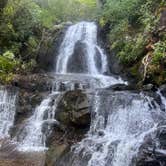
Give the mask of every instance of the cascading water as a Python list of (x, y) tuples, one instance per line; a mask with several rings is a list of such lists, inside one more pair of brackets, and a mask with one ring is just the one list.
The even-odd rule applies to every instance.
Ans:
[[(61, 158), (57, 160), (55, 164), (59, 166), (137, 166), (136, 163), (137, 158), (140, 152), (141, 147), (149, 138), (158, 144), (156, 140), (156, 134), (159, 128), (164, 128), (166, 124), (165, 112), (161, 108), (153, 99), (142, 94), (125, 91), (118, 92), (110, 91), (108, 87), (114, 84), (126, 84), (121, 78), (105, 75), (108, 71), (107, 57), (102, 49), (97, 42), (97, 26), (92, 22), (81, 22), (69, 27), (65, 35), (59, 50), (59, 54), (56, 58), (56, 62), (54, 76), (51, 93), (42, 101), (40, 105), (36, 107), (33, 114), (28, 119), (27, 118), (19, 128), (14, 139), (18, 143), (17, 150), (27, 152), (26, 154), (32, 154), (28, 152), (31, 151), (34, 155), (33, 151), (40, 151), (40, 153), (47, 149), (47, 139), (53, 131), (53, 128), (59, 124), (55, 117), (58, 105), (66, 91), (74, 90), (78, 89), (82, 90), (86, 93), (90, 93), (89, 101), (90, 99), (93, 107), (89, 107), (91, 114), (91, 122), (90, 129), (83, 140), (72, 147), (70, 152), (66, 153)], [(6, 137), (10, 136), (9, 132), (11, 127), (13, 126), (15, 111), (16, 94), (9, 93), (6, 89), (0, 88), (0, 139)], [(166, 109), (166, 98), (158, 91), (157, 93), (160, 97), (165, 111)], [(158, 151), (161, 152), (166, 152), (157, 145)], [(8, 151), (8, 145), (3, 148)]]
[[(56, 68), (55, 75), (55, 79), (53, 83), (53, 88), (52, 86), (53, 91), (48, 98), (44, 99), (40, 105), (36, 109), (34, 113), (25, 123), (20, 130), (16, 139), (19, 143), (19, 150), (36, 150), (45, 149), (45, 144), (49, 129), (43, 131), (43, 127), (45, 122), (55, 121), (54, 114), (56, 110), (56, 104), (61, 96), (63, 91), (78, 89), (92, 89), (104, 87), (108, 86), (112, 84), (120, 83), (124, 83), (120, 78), (116, 78), (102, 75), (103, 73), (107, 72), (107, 58), (103, 51), (97, 44), (97, 26), (92, 22), (80, 22), (80, 23), (70, 26), (67, 31), (63, 41), (60, 48), (59, 54), (57, 58)], [(82, 48), (84, 53), (81, 57), (77, 57), (80, 55), (75, 54), (74, 51), (76, 49), (78, 41), (82, 44)], [(84, 61), (83, 70), (79, 75), (76, 68), (75, 70), (75, 65), (80, 67), (77, 60), (81, 58), (80, 62)], [(51, 105), (53, 97), (55, 101), (53, 105), (54, 109)], [(72, 72), (68, 69), (72, 67)], [(56, 97), (52, 94), (56, 93)], [(72, 58), (75, 61), (71, 61)]]
[(15, 115), (16, 109), (16, 105), (17, 93), (15, 92), (9, 91), (5, 88), (4, 87), (0, 87), (0, 139), (6, 137), (10, 137), (10, 136), (9, 132), (12, 126), (13, 126)]
[(142, 95), (138, 94), (134, 94), (127, 92), (123, 92), (115, 93), (115, 92), (109, 95), (95, 94), (94, 101), (92, 111), (92, 121), (90, 130), (88, 133), (86, 138), (72, 148), (72, 151), (63, 159), (56, 165), (61, 166), (65, 166), (67, 161), (68, 166), (130, 166), (135, 166), (134, 158), (136, 158), (140, 147), (148, 137), (153, 137), (154, 133), (158, 128), (160, 123), (166, 121), (165, 114), (160, 110), (159, 106), (154, 107), (151, 103), (151, 99)]
[[(103, 74), (108, 72), (108, 66), (107, 57), (104, 53), (103, 49), (98, 45), (97, 40), (97, 27), (95, 23), (93, 22), (81, 22), (76, 24), (69, 27), (64, 37), (64, 39), (60, 47), (59, 54), (57, 57), (56, 68), (55, 73), (58, 74), (65, 75), (65, 78), (68, 74), (70, 78), (75, 78), (76, 81), (89, 77), (89, 80), (98, 80), (98, 83), (94, 85), (90, 84), (92, 89), (101, 88), (103, 88), (109, 86), (113, 84), (121, 83), (125, 83), (120, 79), (122, 78), (117, 78), (109, 76), (106, 76)], [(79, 50), (75, 52), (76, 47), (79, 47)], [(72, 67), (72, 71), (70, 70)], [(82, 68), (81, 72), (80, 68)], [(82, 52), (81, 54), (79, 53)]]
[(59, 93), (52, 92), (48, 97), (49, 98), (44, 99), (38, 107), (36, 108), (34, 113), (26, 122), (21, 128), (19, 133), (18, 134), (17, 138), (16, 138), (19, 143), (19, 145), (18, 149), (21, 151), (36, 151), (45, 150), (46, 148), (46, 144), (45, 146), (47, 136), (50, 134), (51, 130), (51, 124), (58, 123), (55, 119), (55, 112), (56, 106), (61, 96)]
[[(65, 74), (65, 73), (69, 73), (68, 68), (69, 65), (76, 65), (73, 63), (78, 63), (76, 62), (72, 63), (74, 64), (69, 64), (69, 61), (72, 56), (79, 56), (74, 54), (74, 50), (77, 43), (80, 42), (86, 47), (82, 49), (86, 50), (83, 58), (87, 65), (84, 65), (85, 69), (83, 70), (83, 74), (87, 69), (87, 74), (95, 75), (98, 74), (102, 74), (107, 71), (107, 60), (102, 50), (97, 44), (97, 26), (92, 22), (82, 22), (68, 28), (67, 32), (61, 45), (59, 54), (57, 58), (56, 71), (56, 73)], [(97, 65), (97, 61), (100, 61), (101, 65), (99, 68)], [(99, 52), (98, 57), (97, 55), (97, 51)], [(74, 72), (77, 73), (76, 69)], [(88, 67), (88, 69), (85, 68)]]

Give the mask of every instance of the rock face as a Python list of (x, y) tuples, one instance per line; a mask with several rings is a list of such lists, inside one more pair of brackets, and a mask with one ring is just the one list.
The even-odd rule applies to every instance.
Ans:
[[(81, 140), (84, 136), (87, 131), (88, 131), (90, 122), (90, 114), (89, 107), (90, 109), (90, 104), (88, 96), (85, 92), (79, 90), (75, 90), (62, 93), (62, 98), (58, 102), (57, 111), (55, 117), (59, 123), (51, 125), (52, 131), (48, 138), (46, 143), (49, 148), (48, 152), (46, 154), (46, 162), (45, 164), (49, 166), (54, 164), (63, 155), (70, 150), (71, 145)], [(32, 115), (35, 109), (41, 102), (45, 97), (51, 93), (52, 86), (55, 79), (52, 75), (52, 73), (35, 73), (37, 74), (23, 75), (17, 75), (11, 84), (19, 88), (19, 96), (17, 114), (15, 121), (15, 125), (12, 130), (12, 137), (16, 137), (18, 130), (23, 123), (24, 125), (24, 121)], [(55, 102), (53, 96), (52, 98), (51, 106), (54, 106)], [(47, 128), (47, 123), (43, 125), (43, 129)]]
[(38, 74), (22, 75), (17, 75), (12, 83), (12, 85), (13, 85), (19, 88), (18, 103), (17, 115), (15, 119), (15, 126), (13, 129), (13, 133), (15, 136), (16, 130), (17, 130), (19, 125), (23, 123), (24, 120), (31, 116), (36, 107), (40, 104), (43, 99), (49, 94), (52, 86), (52, 82), (53, 78), (51, 75), (47, 74), (40, 74), (36, 73)]
[(52, 86), (52, 80), (54, 79), (51, 75), (51, 73), (45, 74), (47, 73), (35, 73), (37, 74), (21, 75), (16, 75), (14, 81), (13, 79), (12, 85), (13, 85), (20, 88), (21, 89), (23, 89), (27, 91), (28, 92), (33, 92), (37, 91), (42, 92), (50, 91), (50, 90)]
[(33, 74), (29, 75), (20, 75), (16, 76), (13, 82), (11, 83), (20, 89), (19, 98), (20, 99), (19, 102), (20, 110), (18, 111), (23, 113), (26, 109), (27, 108), (31, 108), (28, 110), (30, 110), (41, 102), (41, 101), (50, 91), (51, 90), (53, 77), (50, 76), (52, 75), (46, 74)]
[(53, 62), (55, 61), (57, 55), (58, 55), (60, 44), (63, 38), (66, 28), (64, 28), (64, 25), (56, 25), (48, 32), (43, 32), (43, 35), (40, 47), (38, 53), (37, 60), (39, 67), (40, 71), (42, 69), (46, 71), (52, 71), (54, 68), (55, 67)]
[(131, 90), (129, 91), (134, 90), (138, 90), (138, 87), (137, 87), (133, 85), (117, 84), (113, 85), (105, 89), (108, 90), (118, 91)]
[(90, 123), (90, 114), (89, 110), (90, 104), (87, 95), (79, 90), (75, 90), (77, 91), (70, 91), (65, 93), (61, 101), (58, 106), (58, 110), (56, 114), (56, 116), (57, 120), (66, 125), (69, 125), (77, 127), (87, 127)]
[(80, 73), (87, 72), (88, 67), (87, 65), (86, 58), (83, 57), (87, 55), (86, 54), (85, 50), (86, 46), (84, 42), (83, 44), (80, 40), (79, 42), (77, 42), (76, 46), (75, 44), (74, 53), (72, 53), (77, 56), (74, 56), (72, 55), (70, 59), (68, 64), (68, 68), (69, 72), (72, 72), (70, 73), (77, 71), (77, 73)]
[(74, 91), (69, 91), (64, 93), (58, 104), (56, 114), (55, 112), (55, 117), (59, 122), (59, 127), (54, 128), (52, 135), (50, 137), (49, 142), (47, 142), (48, 146), (50, 147), (48, 153), (47, 151), (47, 155), (46, 166), (55, 165), (57, 165), (55, 163), (64, 155), (68, 152), (70, 151), (70, 147), (75, 143), (81, 140), (83, 140), (82, 139), (89, 128), (90, 120), (90, 113), (89, 109), (90, 105), (87, 94), (83, 92), (80, 90), (76, 90)]
[(157, 145), (150, 139), (147, 140), (141, 148), (140, 151), (139, 158), (136, 160), (138, 161), (136, 166), (161, 166), (161, 165), (165, 166), (166, 164), (166, 157), (165, 159), (166, 151), (166, 142), (165, 144), (166, 137), (166, 133), (165, 129), (159, 129), (157, 132), (158, 145)]

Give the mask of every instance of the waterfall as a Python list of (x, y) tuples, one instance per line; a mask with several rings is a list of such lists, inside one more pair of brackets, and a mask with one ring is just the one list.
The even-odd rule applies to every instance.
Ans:
[[(46, 149), (46, 142), (47, 138), (51, 132), (51, 123), (56, 122), (55, 115), (57, 105), (64, 91), (79, 89), (83, 90), (100, 88), (104, 88), (113, 84), (124, 83), (123, 79), (103, 75), (108, 70), (107, 63), (107, 57), (104, 53), (103, 49), (97, 44), (97, 25), (93, 22), (81, 22), (76, 24), (69, 27), (64, 37), (64, 39), (60, 47), (56, 65), (55, 78), (53, 82), (51, 94), (41, 102), (41, 103), (35, 110), (32, 116), (27, 119), (19, 131), (17, 135), (16, 139), (19, 145), (18, 149), (21, 151), (36, 151)], [(77, 51), (78, 47), (80, 49)]]
[[(150, 98), (139, 94), (134, 94), (127, 92), (120, 92), (118, 93), (113, 93), (109, 96), (103, 95), (97, 93), (94, 98), (95, 99), (93, 104), (92, 113), (92, 119), (91, 126), (90, 130), (85, 138), (81, 142), (74, 146), (73, 146), (72, 150), (67, 158), (68, 166), (126, 166), (136, 166), (132, 159), (136, 158), (140, 148), (148, 136), (153, 138), (154, 133), (158, 128), (160, 123), (165, 121), (165, 119), (161, 117), (166, 115), (157, 107), (152, 107)], [(59, 166), (65, 166), (66, 162), (65, 163), (63, 160), (58, 163)]]
[(19, 145), (18, 149), (21, 151), (39, 151), (47, 149), (45, 144), (47, 136), (51, 133), (51, 125), (54, 124), (58, 123), (55, 119), (55, 111), (58, 102), (61, 96), (59, 93), (52, 92), (47, 98), (42, 101), (40, 105), (36, 108), (34, 113), (23, 125), (20, 130), (16, 139), (19, 141)]
[[(161, 101), (161, 105), (157, 104), (152, 97), (147, 96), (142, 93), (125, 91), (117, 92), (108, 89), (110, 86), (116, 84), (128, 84), (119, 77), (111, 75), (105, 75), (109, 73), (108, 68), (107, 56), (98, 43), (97, 34), (97, 25), (93, 22), (86, 22), (84, 21), (68, 27), (63, 40), (59, 49), (59, 53), (56, 59), (55, 70), (53, 75), (54, 79), (52, 83), (52, 90), (44, 97), (39, 105), (34, 108), (34, 112), (17, 128), (19, 128), (14, 139), (16, 142), (18, 152), (29, 152), (44, 151), (48, 149), (47, 143), (50, 136), (55, 133), (52, 131), (61, 123), (57, 121), (55, 116), (58, 110), (59, 103), (64, 96), (65, 92), (78, 89), (91, 94), (89, 98), (91, 105), (87, 107), (91, 113), (91, 120), (90, 129), (82, 140), (71, 147), (70, 151), (56, 161), (55, 165), (62, 166), (136, 166), (136, 162), (141, 151), (141, 147), (150, 139), (157, 144), (157, 134), (158, 130), (166, 125), (166, 113), (161, 108), (162, 104), (166, 111), (166, 99), (159, 90), (157, 93), (160, 97)], [(16, 108), (15, 104), (17, 95), (9, 92), (7, 89), (0, 88), (0, 138), (9, 137), (11, 127), (13, 126)], [(158, 152), (166, 152), (158, 146)]]
[(10, 89), (10, 91), (4, 87), (0, 87), (0, 138), (9, 137), (10, 137), (10, 130), (13, 125), (15, 117), (16, 108), (16, 104), (17, 94), (16, 92), (12, 92)]
[[(107, 71), (107, 60), (105, 55), (104, 54), (102, 49), (98, 46), (97, 41), (97, 26), (92, 22), (81, 22), (79, 23), (69, 27), (67, 31), (63, 41), (61, 45), (58, 57), (57, 56), (56, 72), (61, 74), (70, 73), (68, 70), (68, 66), (73, 65), (82, 65), (80, 64), (76, 64), (85, 61), (83, 72), (87, 71), (86, 73), (93, 75), (102, 74)], [(73, 55), (75, 60), (77, 55), (74, 54), (75, 47), (78, 42), (80, 42), (84, 48), (83, 47), (85, 53), (82, 56), (84, 57), (80, 57), (82, 61), (69, 63), (69, 62)], [(99, 67), (97, 64), (100, 60), (101, 65)], [(77, 73), (77, 70), (74, 70), (74, 73)], [(86, 68), (87, 66), (88, 70)]]

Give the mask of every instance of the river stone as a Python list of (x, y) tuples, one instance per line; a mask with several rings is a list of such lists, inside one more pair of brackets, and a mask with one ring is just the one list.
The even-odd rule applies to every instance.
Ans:
[(69, 125), (77, 127), (81, 127), (79, 126), (85, 127), (89, 126), (90, 122), (90, 115), (89, 108), (90, 106), (89, 101), (87, 95), (80, 90), (76, 90), (74, 91), (70, 91), (66, 92), (59, 103), (57, 109), (58, 107), (56, 114), (56, 119), (61, 123), (66, 124), (64, 125)]
[(144, 85), (143, 88), (144, 91), (151, 91), (152, 89), (152, 92), (155, 88), (153, 84), (146, 84), (148, 85)]
[(110, 85), (112, 86), (105, 88), (108, 90), (118, 91), (131, 90), (138, 90), (138, 88), (134, 85), (118, 84), (114, 84), (116, 85)]

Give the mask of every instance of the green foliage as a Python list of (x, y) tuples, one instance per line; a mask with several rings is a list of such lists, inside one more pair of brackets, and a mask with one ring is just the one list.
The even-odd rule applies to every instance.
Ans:
[(12, 50), (16, 55), (21, 53), (20, 52), (21, 47), (22, 49), (23, 44), (25, 44), (29, 37), (33, 34), (37, 35), (36, 31), (39, 29), (40, 25), (40, 21), (39, 16), (40, 10), (39, 8), (34, 2), (26, 0), (9, 0), (8, 3), (5, 8), (4, 8), (2, 17), (0, 19), (0, 44), (1, 52), (5, 52), (7, 50)]
[(23, 53), (19, 52), (24, 48), (24, 50), (26, 46), (31, 37), (35, 38), (35, 43), (34, 48), (36, 47), (36, 43), (39, 43), (42, 35), (43, 28), (50, 29), (54, 24), (65, 21), (75, 21), (81, 19), (95, 18), (96, 13), (95, 13), (97, 9), (95, 0), (48, 0), (9, 0), (3, 6), (2, 15), (0, 15), (0, 52), (2, 53), (8, 50), (10, 50), (17, 55)]
[(125, 63), (130, 64), (137, 61), (139, 59), (144, 56), (145, 45), (147, 44), (148, 34), (149, 33), (154, 30), (159, 20), (159, 15), (155, 14), (156, 10), (163, 2), (163, 0), (107, 0), (104, 7), (103, 13), (100, 19), (100, 23), (103, 27), (106, 23), (110, 23), (110, 32), (109, 39), (111, 44), (111, 48), (115, 50), (116, 50), (117, 54), (121, 60), (121, 61)]
[(14, 54), (12, 52), (8, 51), (6, 52), (2, 55), (0, 55), (0, 65), (1, 63), (0, 69), (1, 73), (3, 71), (7, 73), (12, 72), (15, 68), (16, 70), (17, 65), (18, 67), (19, 62), (16, 60), (15, 59)]
[(96, 17), (97, 7), (96, 0), (59, 0), (49, 0), (46, 7), (52, 14), (52, 15), (56, 17), (59, 22), (66, 21), (77, 21), (83, 19), (93, 19)]
[(162, 42), (162, 41), (157, 42), (154, 46), (155, 46), (153, 56), (153, 63), (157, 64), (161, 63), (165, 58), (166, 60), (166, 40)]
[(143, 26), (146, 32), (148, 32), (152, 31), (158, 22), (160, 17), (161, 16), (156, 14), (156, 9), (158, 9), (160, 5), (161, 5), (163, 1), (161, 0), (146, 0), (146, 3), (143, 4), (140, 9), (141, 17), (139, 18), (141, 22), (144, 26)]
[(123, 42), (123, 45), (118, 53), (118, 55), (123, 63), (130, 63), (135, 62), (140, 59), (140, 56), (141, 58), (145, 47), (146, 41), (145, 37), (143, 36), (141, 35), (143, 34), (138, 34), (138, 36), (135, 36), (137, 37), (131, 39), (131, 38), (126, 40), (126, 41)]
[[(52, 31), (54, 27), (54, 24), (58, 24), (65, 21), (76, 21), (82, 19), (92, 19), (96, 18), (97, 7), (96, 0), (0, 0), (0, 55), (0, 80), (10, 80), (14, 72), (19, 68), (23, 71), (32, 71), (34, 67), (36, 67), (36, 56), (42, 39), (43, 41), (43, 32)], [(11, 52), (7, 51), (10, 50)]]
[(15, 70), (16, 72), (20, 64), (19, 60), (16, 60), (14, 54), (12, 52), (8, 51), (6, 52), (2, 55), (0, 55), (0, 80), (4, 82), (6, 82), (10, 81), (13, 77), (13, 73)]
[(99, 22), (102, 27), (106, 27), (108, 30), (108, 25), (110, 26), (109, 35), (110, 48), (115, 51), (117, 55), (123, 64), (128, 65), (129, 69), (128, 70), (131, 74), (140, 79), (142, 77), (139, 73), (139, 69), (145, 65), (142, 60), (147, 55), (147, 69), (146, 77), (148, 74), (149, 79), (157, 84), (160, 84), (164, 82), (166, 77), (165, 69), (166, 63), (166, 39), (164, 31), (161, 26), (160, 20), (161, 16), (161, 11), (165, 11), (166, 1), (164, 0), (107, 0), (103, 8), (103, 12), (100, 18)]

